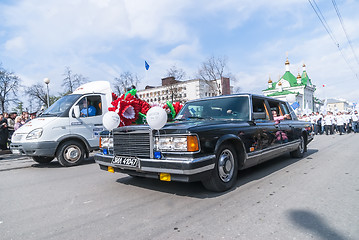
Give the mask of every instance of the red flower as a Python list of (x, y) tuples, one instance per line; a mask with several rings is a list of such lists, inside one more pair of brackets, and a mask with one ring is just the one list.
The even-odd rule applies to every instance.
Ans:
[(113, 101), (117, 99), (119, 97), (114, 93), (112, 93), (112, 99)]
[(176, 115), (177, 115), (183, 106), (181, 103), (177, 102), (176, 101), (173, 105), (174, 109), (175, 109)]
[(107, 109), (111, 111), (117, 112), (120, 117), (120, 126), (126, 126), (130, 125), (135, 122), (138, 118), (140, 112), (144, 114), (146, 114), (150, 107), (150, 105), (146, 102), (138, 98), (128, 93), (125, 99), (125, 94), (123, 94), (119, 97), (118, 97), (114, 94), (111, 96), (116, 96), (117, 98), (110, 103), (114, 106)]

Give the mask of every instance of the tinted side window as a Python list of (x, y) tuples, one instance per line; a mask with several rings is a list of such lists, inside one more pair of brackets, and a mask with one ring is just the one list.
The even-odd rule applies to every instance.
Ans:
[(287, 115), (286, 119), (291, 119), (291, 115), (289, 110), (286, 104), (284, 103), (280, 103), (280, 106), (284, 115)]
[(270, 118), (268, 113), (268, 109), (266, 107), (264, 99), (256, 98), (253, 97), (252, 100), (253, 113), (265, 113), (265, 118), (261, 120), (269, 120)]

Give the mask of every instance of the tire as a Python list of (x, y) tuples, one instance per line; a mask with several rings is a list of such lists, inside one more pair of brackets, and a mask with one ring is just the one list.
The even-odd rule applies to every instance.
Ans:
[(77, 141), (67, 141), (62, 143), (59, 147), (56, 155), (57, 159), (61, 165), (66, 167), (78, 165), (84, 160), (85, 151), (83, 145)]
[(55, 157), (49, 157), (37, 156), (33, 156), (32, 159), (36, 162), (40, 164), (46, 164), (51, 162), (54, 158)]
[(237, 179), (238, 171), (238, 160), (236, 152), (233, 146), (228, 144), (223, 144), (219, 149), (216, 155), (216, 160), (214, 169), (212, 171), (210, 178), (202, 181), (203, 184), (206, 189), (217, 192), (222, 192), (227, 190), (233, 187)]
[(296, 158), (302, 158), (304, 156), (305, 148), (305, 141), (303, 135), (300, 138), (300, 143), (297, 149), (291, 152), (290, 153), (291, 157)]

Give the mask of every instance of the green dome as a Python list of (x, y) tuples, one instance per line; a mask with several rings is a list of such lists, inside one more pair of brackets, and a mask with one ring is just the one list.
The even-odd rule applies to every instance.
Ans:
[[(280, 78), (280, 80), (282, 79), (288, 81), (290, 85), (290, 87), (298, 86), (296, 77), (289, 71), (286, 71), (284, 75)], [(270, 88), (264, 89), (267, 90), (275, 89), (277, 84), (279, 81), (278, 82), (274, 82), (272, 83)]]
[(284, 75), (283, 75), (281, 79), (283, 79), (289, 82), (290, 86), (293, 87), (299, 85), (297, 84), (297, 80), (296, 78), (290, 71), (286, 71)]
[(302, 78), (302, 84), (307, 85), (312, 85), (311, 80), (308, 76), (306, 71), (303, 71), (301, 78)]

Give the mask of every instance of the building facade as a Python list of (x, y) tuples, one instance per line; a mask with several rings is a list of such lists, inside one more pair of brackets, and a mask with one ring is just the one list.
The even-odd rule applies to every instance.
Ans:
[(335, 99), (327, 99), (327, 101), (326, 110), (329, 111), (336, 113), (337, 112), (347, 112), (352, 110), (351, 106), (350, 106), (348, 101)]
[(167, 102), (167, 101), (184, 103), (190, 100), (207, 97), (222, 95), (227, 95), (232, 93), (232, 89), (230, 85), (230, 79), (222, 77), (221, 79), (211, 81), (207, 81), (199, 79), (196, 79), (184, 81), (179, 81), (172, 77), (162, 78), (162, 85), (156, 87), (152, 86), (148, 86), (143, 90), (138, 90), (137, 93), (138, 97), (147, 102), (151, 104), (163, 104)]
[(285, 63), (286, 70), (283, 76), (276, 82), (273, 82), (270, 78), (268, 81), (268, 88), (262, 91), (264, 95), (287, 101), (293, 104), (294, 102), (298, 106), (295, 110), (297, 114), (308, 113), (314, 111), (319, 111), (322, 104), (320, 100), (314, 97), (315, 87), (312, 83), (307, 73), (305, 64), (303, 64), (303, 71), (300, 76), (299, 72), (296, 78), (290, 71), (290, 64), (288, 58)]

